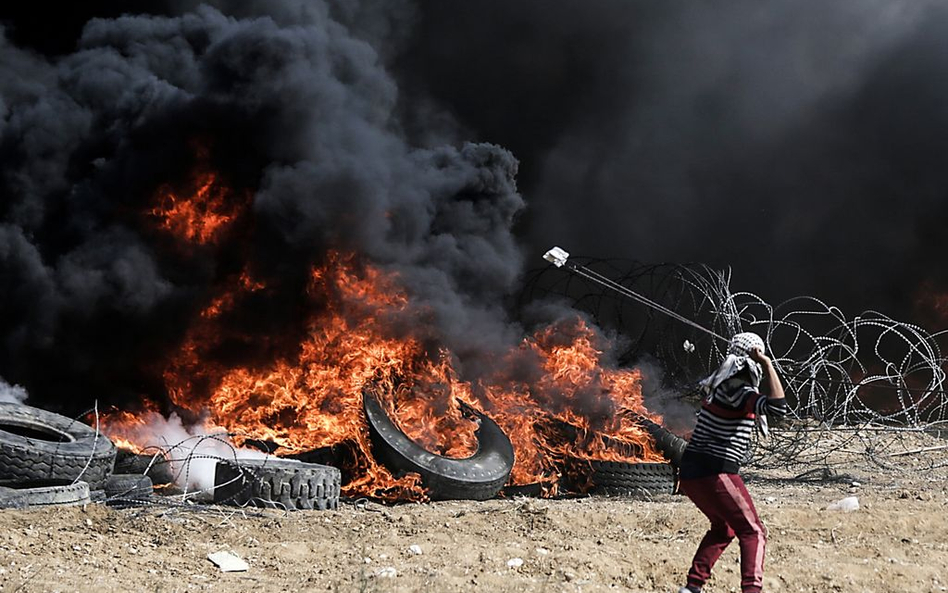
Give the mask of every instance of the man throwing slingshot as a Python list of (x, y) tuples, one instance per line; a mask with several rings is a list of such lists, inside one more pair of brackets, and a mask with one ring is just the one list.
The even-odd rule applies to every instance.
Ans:
[[(762, 586), (766, 530), (757, 513), (753, 502), (739, 474), (740, 467), (747, 455), (755, 426), (766, 434), (768, 415), (783, 416), (787, 410), (784, 391), (771, 360), (764, 353), (764, 342), (755, 333), (739, 333), (731, 339), (726, 357), (718, 369), (700, 383), (705, 396), (692, 437), (680, 463), (680, 488), (710, 520), (711, 526), (700, 542), (687, 577), (687, 584), (678, 593), (698, 593), (709, 577), (714, 564), (735, 536), (739, 539), (741, 557), (742, 593), (760, 593)], [(766, 398), (760, 394), (759, 388), (763, 375), (767, 376), (770, 393)]]

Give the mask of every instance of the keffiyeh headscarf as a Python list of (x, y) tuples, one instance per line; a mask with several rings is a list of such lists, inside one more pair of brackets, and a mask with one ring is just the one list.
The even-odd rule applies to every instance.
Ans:
[(762, 374), (761, 366), (749, 357), (751, 350), (758, 348), (764, 351), (764, 343), (760, 336), (751, 332), (745, 332), (734, 335), (731, 339), (725, 359), (716, 371), (699, 383), (707, 396), (711, 394), (720, 384), (744, 370), (748, 369), (753, 387), (757, 389), (760, 385)]

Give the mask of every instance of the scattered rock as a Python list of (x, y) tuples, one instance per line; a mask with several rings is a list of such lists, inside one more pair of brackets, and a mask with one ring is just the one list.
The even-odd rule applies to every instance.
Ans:
[(414, 544), (414, 545), (409, 546), (408, 550), (409, 554), (414, 555), (420, 555), (423, 553), (422, 548), (418, 545)]
[(523, 558), (516, 557), (508, 560), (506, 565), (510, 568), (520, 568), (524, 563)]

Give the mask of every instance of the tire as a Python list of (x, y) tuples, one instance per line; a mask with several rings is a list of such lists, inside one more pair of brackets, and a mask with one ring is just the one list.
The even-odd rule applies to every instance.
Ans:
[(643, 416), (636, 415), (636, 420), (650, 435), (653, 439), (658, 450), (662, 453), (665, 458), (677, 467), (680, 465), (681, 459), (687, 444), (686, 440), (676, 435), (660, 425)]
[(341, 483), (341, 473), (339, 469), (328, 466), (269, 457), (265, 459), (249, 459), (218, 461), (215, 474), (214, 502), (223, 504), (277, 508), (292, 510), (314, 509), (323, 510), (338, 508)]
[(64, 506), (76, 506), (90, 503), (90, 489), (88, 483), (80, 481), (73, 484), (54, 485), (30, 488), (14, 488), (0, 487), (0, 508), (23, 508), (59, 505)]
[(592, 463), (592, 474), (590, 479), (592, 486), (591, 493), (613, 496), (652, 496), (675, 493), (677, 484), (675, 467), (668, 463), (631, 463), (596, 461)]
[(385, 412), (374, 394), (364, 391), (363, 404), (371, 435), (373, 455), (391, 471), (397, 475), (413, 472), (420, 474), (432, 500), (487, 500), (497, 495), (508, 480), (514, 461), (514, 451), (509, 439), (496, 423), (483, 414), (462, 404), (463, 411), (481, 421), (476, 433), (478, 449), (473, 456), (465, 459), (453, 459), (430, 453), (399, 430)]
[(153, 482), (148, 476), (139, 474), (114, 474), (106, 481), (104, 491), (107, 504), (114, 506), (121, 506), (150, 501), (153, 497)]
[(154, 455), (139, 454), (118, 449), (114, 467), (114, 474), (129, 474), (146, 475), (151, 479), (152, 485), (160, 484), (161, 485), (174, 483), (174, 476), (170, 464), (161, 453)]
[(116, 453), (115, 447), (109, 439), (89, 426), (61, 415), (29, 406), (10, 403), (0, 403), (0, 485), (44, 486), (52, 482), (71, 483), (80, 478), (94, 489), (100, 489), (111, 473)]

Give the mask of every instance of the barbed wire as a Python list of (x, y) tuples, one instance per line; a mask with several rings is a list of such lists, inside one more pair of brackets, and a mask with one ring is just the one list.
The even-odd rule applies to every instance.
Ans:
[[(840, 450), (839, 433), (830, 434), (830, 428), (849, 427), (844, 443), (862, 443), (861, 453), (882, 467), (888, 463), (877, 446), (879, 432), (889, 434), (948, 431), (948, 398), (944, 342), (948, 331), (931, 332), (919, 326), (870, 310), (850, 318), (840, 309), (812, 296), (795, 297), (773, 306), (753, 292), (731, 292), (731, 274), (702, 265), (647, 265), (632, 261), (570, 257), (573, 266), (589, 273), (569, 273), (553, 266), (536, 270), (527, 277), (520, 305), (556, 297), (590, 316), (601, 327), (616, 330), (620, 345), (619, 360), (628, 365), (645, 356), (657, 357), (666, 374), (667, 385), (685, 399), (697, 392), (696, 384), (722, 361), (727, 344), (715, 338), (752, 330), (763, 338), (788, 395), (790, 428), (776, 429), (770, 441), (757, 444), (761, 452), (753, 458), (755, 464), (830, 463), (831, 452)], [(630, 292), (642, 298), (625, 298)], [(666, 316), (664, 309), (676, 312)]]
[[(295, 461), (288, 458), (275, 456), (261, 451), (241, 448), (234, 445), (234, 439), (247, 438), (251, 436), (240, 432), (219, 431), (211, 433), (194, 435), (173, 443), (161, 437), (161, 444), (154, 444), (143, 447), (137, 453), (123, 452), (124, 455), (131, 455), (151, 457), (145, 468), (138, 473), (152, 477), (162, 465), (168, 468), (166, 475), (177, 491), (155, 498), (140, 499), (130, 495), (132, 491), (120, 492), (105, 498), (103, 502), (123, 506), (165, 506), (185, 508), (192, 510), (214, 510), (219, 504), (246, 509), (253, 507), (271, 509), (285, 513), (295, 510), (274, 498), (252, 496), (253, 485), (263, 485), (264, 481), (241, 465), (241, 461), (249, 459), (262, 460), (261, 468), (265, 468), (270, 459), (275, 462)], [(216, 470), (219, 462), (230, 462), (237, 472), (227, 472), (234, 477), (221, 480)], [(210, 462), (207, 467), (195, 469), (195, 465)], [(233, 492), (228, 496), (221, 496), (221, 492)], [(242, 487), (235, 489), (227, 488), (235, 484)], [(300, 462), (300, 467), (313, 465)]]

